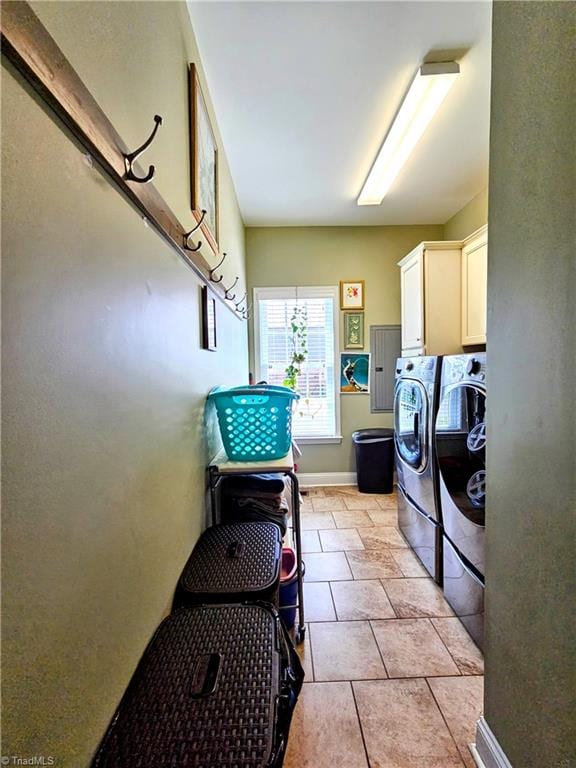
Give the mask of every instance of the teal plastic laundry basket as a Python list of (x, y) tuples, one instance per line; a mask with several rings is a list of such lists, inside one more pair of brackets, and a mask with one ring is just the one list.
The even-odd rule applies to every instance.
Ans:
[(215, 403), (222, 440), (228, 458), (232, 461), (250, 462), (255, 461), (268, 461), (286, 456), (290, 449), (291, 439), (292, 418), (295, 402), (299, 399), (299, 395), (289, 388), (269, 385), (229, 388), (218, 388), (209, 393), (209, 398)]

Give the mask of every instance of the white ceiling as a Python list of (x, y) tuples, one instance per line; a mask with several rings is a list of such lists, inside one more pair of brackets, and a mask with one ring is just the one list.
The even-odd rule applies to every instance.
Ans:
[[(344, 225), (443, 223), (487, 185), (488, 165), (491, 8), (490, 2), (277, 2), (273, 1), (201, 2), (189, 0), (189, 10), (245, 224), (250, 225)], [(358, 207), (355, 202), (373, 160), (419, 64), (432, 50), (468, 49), (460, 60), (461, 74), (434, 119), (380, 206)]]

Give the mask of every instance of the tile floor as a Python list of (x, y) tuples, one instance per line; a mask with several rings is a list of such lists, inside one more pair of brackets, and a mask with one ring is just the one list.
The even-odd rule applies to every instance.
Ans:
[(475, 764), (467, 745), (474, 740), (476, 720), (481, 716), (483, 691), (483, 657), (397, 529), (396, 496), (361, 494), (353, 487), (310, 489), (302, 509), (302, 543), (306, 568), (305, 587), (306, 641), (298, 648), (307, 676), (294, 715), (284, 768), (474, 768)]

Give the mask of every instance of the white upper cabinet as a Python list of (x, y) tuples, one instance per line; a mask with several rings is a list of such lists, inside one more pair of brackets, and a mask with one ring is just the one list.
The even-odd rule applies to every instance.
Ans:
[(414, 349), (422, 346), (424, 337), (424, 274), (423, 267), (424, 257), (422, 252), (418, 252), (401, 266), (401, 296), (402, 318), (402, 349)]
[(487, 298), (487, 227), (485, 226), (464, 241), (462, 251), (462, 338), (461, 342), (463, 346), (482, 344), (486, 344)]
[(461, 241), (449, 242), (424, 242), (418, 246), (399, 263), (401, 271), (402, 355), (407, 356), (453, 354), (461, 351)]

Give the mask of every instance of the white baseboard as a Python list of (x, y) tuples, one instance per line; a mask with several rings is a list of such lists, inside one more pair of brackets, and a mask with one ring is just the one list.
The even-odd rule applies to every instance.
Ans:
[(334, 472), (330, 473), (298, 473), (299, 484), (301, 488), (320, 486), (335, 486), (356, 485), (357, 482), (356, 473), (352, 472)]
[(476, 739), (476, 743), (470, 747), (473, 756), (477, 764), (478, 768), (513, 768), (511, 764), (485, 719), (482, 717), (477, 721)]

